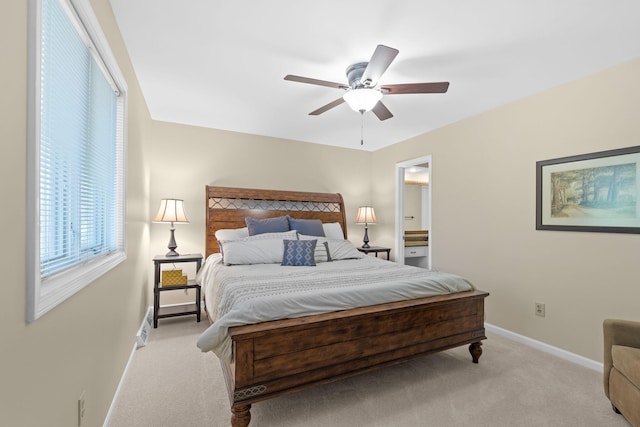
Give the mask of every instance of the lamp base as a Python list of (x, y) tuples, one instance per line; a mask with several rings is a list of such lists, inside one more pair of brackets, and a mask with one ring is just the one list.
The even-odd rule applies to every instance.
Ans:
[(175, 228), (173, 227), (173, 223), (171, 223), (171, 227), (170, 231), (171, 233), (170, 240), (168, 246), (169, 252), (165, 256), (170, 257), (179, 256), (179, 254), (174, 250), (177, 248), (177, 244), (175, 240), (174, 233)]
[(369, 228), (365, 227), (365, 233), (363, 239), (364, 245), (363, 243), (362, 248), (368, 248), (370, 247), (369, 242), (368, 233), (368, 229)]

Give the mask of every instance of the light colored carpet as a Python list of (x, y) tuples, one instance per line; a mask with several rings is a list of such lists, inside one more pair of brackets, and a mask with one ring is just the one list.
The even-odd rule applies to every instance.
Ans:
[[(472, 363), (467, 346), (419, 358), (406, 363), (253, 405), (251, 427), (375, 427), (420, 426), (446, 427), (452, 426), (532, 426), (628, 427), (626, 420), (613, 412), (603, 392), (601, 374), (493, 334), (489, 334), (483, 345), (484, 352), (478, 365)], [(158, 329), (153, 330), (146, 346), (136, 351), (118, 400), (114, 405), (108, 427), (226, 427), (230, 425), (229, 403), (219, 362), (213, 353), (201, 353), (195, 344), (197, 337), (208, 325), (207, 319), (197, 324), (192, 318), (161, 319)]]

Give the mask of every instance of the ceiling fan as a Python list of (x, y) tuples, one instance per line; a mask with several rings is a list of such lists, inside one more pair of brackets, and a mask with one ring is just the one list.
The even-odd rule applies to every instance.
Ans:
[(428, 93), (446, 93), (450, 82), (415, 83), (378, 85), (378, 81), (398, 54), (399, 50), (378, 44), (369, 62), (361, 62), (350, 65), (346, 70), (348, 84), (338, 83), (293, 75), (288, 75), (283, 78), (286, 80), (329, 87), (346, 90), (343, 96), (309, 113), (309, 115), (319, 115), (341, 104), (346, 101), (352, 109), (361, 113), (371, 110), (382, 121), (394, 116), (382, 102), (383, 95)]

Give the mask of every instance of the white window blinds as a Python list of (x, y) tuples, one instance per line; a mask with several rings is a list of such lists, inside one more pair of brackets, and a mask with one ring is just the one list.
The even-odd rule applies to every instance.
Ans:
[[(120, 261), (124, 255), (124, 102), (122, 92), (113, 80), (85, 25), (79, 18), (73, 4), (64, 0), (41, 0), (39, 71), (39, 96), (35, 101), (39, 110), (39, 131), (35, 135), (37, 174), (34, 189), (37, 196), (35, 217), (39, 225), (35, 235), (39, 261), (35, 263), (36, 298), (46, 294), (71, 294), (113, 266), (114, 256)], [(68, 291), (62, 292), (55, 287), (69, 287)]]

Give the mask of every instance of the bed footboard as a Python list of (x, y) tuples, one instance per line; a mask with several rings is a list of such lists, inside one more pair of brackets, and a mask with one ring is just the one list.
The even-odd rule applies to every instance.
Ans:
[(250, 423), (250, 408), (253, 403), (366, 372), (385, 366), (399, 363), (418, 356), (468, 344), (473, 362), (477, 364), (482, 352), (480, 340), (486, 339), (484, 325), (484, 300), (489, 293), (477, 290), (378, 305), (295, 319), (289, 319), (231, 328), (229, 333), (233, 341), (234, 357), (232, 362), (222, 364), (232, 407), (232, 426), (245, 427)]

